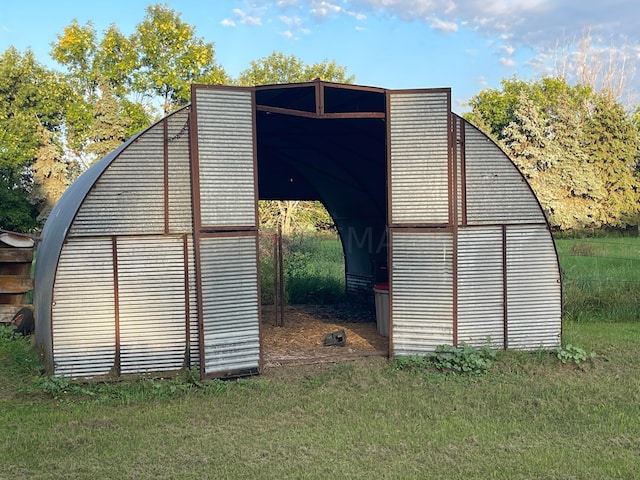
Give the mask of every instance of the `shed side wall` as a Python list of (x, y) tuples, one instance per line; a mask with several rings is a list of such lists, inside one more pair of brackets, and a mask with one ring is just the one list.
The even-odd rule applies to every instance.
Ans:
[(557, 257), (552, 238), (546, 227), (535, 225), (531, 226), (506, 226), (507, 278), (507, 348), (521, 349), (554, 348), (561, 344), (561, 282), (558, 268)]
[(54, 374), (70, 377), (89, 377), (109, 374), (114, 366), (116, 337), (115, 324), (115, 307), (112, 238), (74, 238), (65, 243), (61, 253), (53, 295), (52, 322)]
[(504, 284), (502, 227), (472, 227), (459, 229), (458, 235), (458, 341), (481, 347), (490, 342), (493, 346), (500, 347), (504, 346)]
[(427, 231), (421, 228), (421, 231), (405, 231), (393, 230), (391, 234), (392, 256), (391, 284), (392, 352), (392, 356), (399, 355), (422, 354), (435, 350), (438, 345), (453, 343), (453, 236), (451, 232)]
[(120, 347), (120, 372), (123, 374), (178, 370), (185, 364), (186, 341), (185, 262), (183, 241), (181, 237), (147, 237), (126, 237), (117, 239), (118, 286)]

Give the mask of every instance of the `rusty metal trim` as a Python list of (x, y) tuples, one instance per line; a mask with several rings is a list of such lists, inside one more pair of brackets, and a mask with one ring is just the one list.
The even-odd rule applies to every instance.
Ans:
[(163, 178), (164, 198), (164, 233), (166, 234), (170, 233), (169, 216), (169, 150), (168, 127), (168, 117), (163, 118), (163, 172), (164, 180)]
[(368, 118), (385, 118), (385, 114), (381, 112), (359, 112), (325, 113), (311, 112), (299, 110), (277, 107), (256, 105), (256, 111), (273, 113), (317, 119), (342, 119), (349, 118), (347, 119)]
[(192, 196), (193, 224), (193, 242), (195, 269), (197, 313), (198, 336), (199, 350), (199, 363), (200, 377), (203, 378), (205, 373), (204, 358), (203, 308), (202, 303), (203, 294), (202, 289), (202, 276), (200, 246), (201, 209), (200, 202), (200, 183), (199, 166), (198, 129), (196, 91), (199, 88), (205, 88), (207, 86), (191, 85), (191, 103), (192, 107), (190, 113), (189, 135), (190, 157)]
[(461, 118), (456, 116), (459, 121), (460, 129), (460, 152), (461, 196), (460, 202), (461, 206), (462, 225), (467, 227), (467, 213), (466, 190), (466, 152), (465, 129), (465, 122)]
[(507, 263), (507, 225), (501, 225), (502, 229), (502, 259), (503, 281), (503, 347), (506, 351), (508, 347), (508, 302)]
[(190, 339), (191, 335), (190, 329), (191, 327), (190, 295), (189, 270), (189, 258), (188, 237), (187, 233), (182, 235), (183, 245), (184, 277), (185, 301), (185, 363), (187, 368), (191, 368), (191, 348), (192, 348)]
[(118, 376), (120, 376), (121, 370), (121, 351), (120, 328), (119, 305), (119, 284), (118, 269), (117, 246), (117, 236), (111, 236), (113, 266), (114, 294), (114, 311), (115, 341), (114, 364), (114, 373)]

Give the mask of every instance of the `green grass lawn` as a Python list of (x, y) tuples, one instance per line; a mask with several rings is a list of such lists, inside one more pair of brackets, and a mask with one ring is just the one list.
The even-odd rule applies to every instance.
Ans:
[[(399, 370), (385, 358), (366, 358), (344, 363), (272, 368), (259, 377), (235, 380), (201, 382), (188, 372), (176, 379), (139, 379), (111, 383), (75, 384), (45, 377), (28, 341), (11, 338), (3, 328), (0, 332), (0, 479), (274, 478), (507, 479), (637, 479), (640, 471), (640, 322), (606, 315), (604, 309), (580, 312), (574, 296), (564, 303), (570, 314), (563, 327), (564, 344), (578, 345), (596, 357), (580, 364), (559, 362), (553, 352), (500, 352), (489, 374), (470, 376), (446, 374), (427, 367)], [(558, 241), (563, 271), (583, 280), (581, 289), (600, 288), (605, 272), (593, 269), (592, 256), (575, 254), (591, 247), (574, 247), (576, 240)], [(636, 262), (640, 255), (631, 253), (634, 243), (612, 253), (615, 245), (597, 244), (606, 252), (601, 263), (619, 280), (636, 278), (637, 270), (613, 262), (612, 257), (626, 255)], [(625, 299), (623, 308), (616, 305), (612, 289), (602, 297), (616, 313), (639, 299)]]
[(628, 237), (613, 237), (570, 239), (557, 239), (556, 243), (563, 275), (563, 293), (565, 309), (565, 319), (583, 321), (640, 321), (640, 237)]

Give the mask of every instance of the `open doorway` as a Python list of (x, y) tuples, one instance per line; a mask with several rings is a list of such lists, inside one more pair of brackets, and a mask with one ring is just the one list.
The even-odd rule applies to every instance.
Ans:
[[(309, 363), (355, 356), (388, 355), (388, 336), (381, 335), (371, 292), (347, 295), (345, 268), (345, 255), (343, 243), (328, 213), (318, 202), (306, 202), (302, 206), (296, 201), (284, 206), (283, 202), (261, 201), (261, 229), (259, 237), (261, 299), (261, 323), (263, 360), (266, 367), (295, 363)], [(300, 214), (307, 219), (294, 219), (295, 223), (304, 222), (286, 230), (270, 215), (276, 210), (282, 212), (288, 207), (306, 209)]]
[[(329, 356), (388, 354), (388, 336), (381, 336), (377, 328), (374, 292), (375, 284), (387, 282), (387, 140), (385, 90), (357, 88), (315, 82), (308, 84), (256, 89), (256, 135), (259, 200), (283, 203), (309, 202), (325, 206), (331, 230), (318, 233), (317, 227), (312, 234), (282, 237), (282, 275), (273, 274), (273, 263), (265, 262), (265, 255), (278, 251), (271, 240), (275, 231), (266, 234), (267, 246), (261, 242), (261, 289), (270, 292), (269, 284), (283, 280), (285, 293), (281, 295), (282, 307), (273, 297), (262, 299), (262, 351), (265, 365), (319, 359)], [(324, 346), (325, 335), (345, 330), (347, 338), (344, 347)], [(337, 276), (328, 275), (322, 264), (333, 255), (340, 269)]]

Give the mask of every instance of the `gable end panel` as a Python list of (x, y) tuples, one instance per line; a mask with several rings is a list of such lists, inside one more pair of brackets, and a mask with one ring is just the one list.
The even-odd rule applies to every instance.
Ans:
[(504, 343), (504, 288), (502, 227), (471, 227), (458, 230), (458, 332), (458, 341), (467, 343), (474, 346), (480, 346), (490, 343), (495, 347), (502, 347)]
[(192, 233), (192, 198), (191, 189), (189, 129), (190, 109), (185, 109), (167, 118), (167, 128), (168, 176), (167, 180), (168, 192), (168, 224), (170, 233)]
[(75, 236), (97, 235), (160, 234), (164, 232), (165, 219), (164, 202), (165, 194), (164, 177), (164, 130), (161, 122), (145, 132), (117, 156), (92, 187), (81, 205), (70, 229), (70, 235)]
[(477, 129), (465, 122), (465, 160), (466, 182), (466, 204), (467, 220), (470, 225), (513, 223), (546, 223), (546, 219), (536, 198), (525, 179), (508, 157), (497, 145)]

